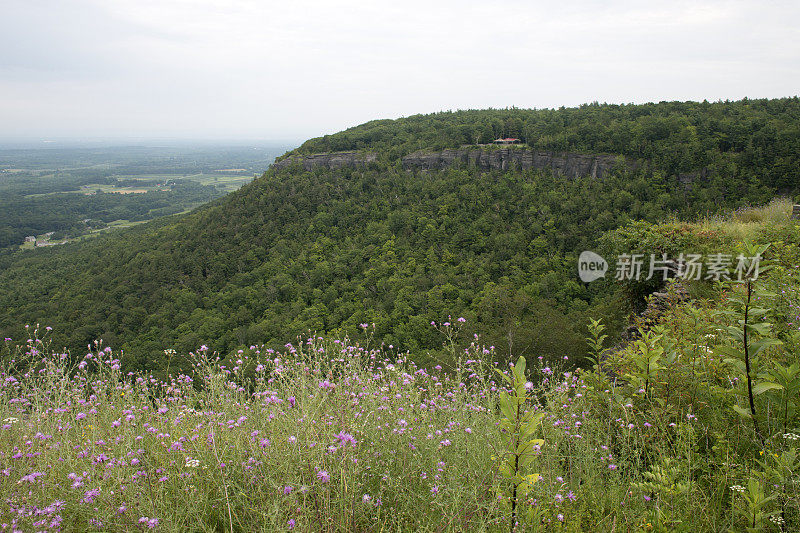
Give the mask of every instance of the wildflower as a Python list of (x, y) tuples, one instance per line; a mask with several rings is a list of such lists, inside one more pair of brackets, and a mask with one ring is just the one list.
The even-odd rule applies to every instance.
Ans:
[(345, 432), (341, 432), (335, 435), (336, 438), (340, 440), (341, 444), (350, 443), (354, 447), (356, 446), (357, 442), (355, 438), (350, 434)]
[(100, 494), (101, 490), (100, 488), (95, 488), (97, 489), (92, 489), (84, 493), (84, 497), (82, 501), (89, 504), (93, 503), (96, 498)]
[(15, 417), (9, 417), (5, 419), (4, 418), (3, 423), (8, 424), (13, 424), (17, 422), (18, 422), (19, 419)]
[(559, 513), (557, 516), (557, 519), (561, 522), (565, 521), (564, 520), (564, 515)]
[(317, 478), (323, 483), (328, 483), (330, 480), (330, 476), (328, 472), (324, 470), (322, 470), (317, 473)]
[(195, 468), (199, 467), (200, 463), (201, 462), (197, 459), (193, 459), (187, 458), (185, 465), (186, 466), (184, 467)]
[(284, 487), (283, 492), (284, 495), (288, 495), (293, 491), (293, 487), (287, 485), (287, 486)]
[(438, 494), (439, 490), (438, 486), (433, 486), (430, 492), (433, 494)]
[(745, 492), (745, 488), (743, 486), (739, 485), (733, 485), (729, 487), (730, 489), (731, 490), (736, 492), (743, 493)]
[(294, 519), (289, 519), (287, 523), (287, 526), (289, 530), (293, 530), (296, 524), (296, 523)]
[(617, 469), (617, 465), (613, 464), (609, 464), (608, 468), (613, 471)]
[(367, 494), (364, 494), (362, 497), (362, 502), (366, 504), (370, 502), (371, 498), (371, 496)]
[(34, 472), (25, 476), (24, 476), (20, 479), (20, 483), (24, 481), (27, 482), (31, 483), (35, 483), (37, 478), (40, 477), (44, 476), (45, 474), (41, 472)]
[(769, 520), (775, 524), (779, 526), (782, 526), (785, 522), (784, 518), (779, 515), (772, 515), (774, 516), (770, 516)]
[(784, 435), (783, 433), (783, 438), (789, 440), (796, 440), (800, 439), (800, 435), (793, 433), (785, 433)]

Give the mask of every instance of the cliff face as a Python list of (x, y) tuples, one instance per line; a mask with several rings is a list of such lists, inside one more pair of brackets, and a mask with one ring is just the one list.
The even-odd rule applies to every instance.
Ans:
[(555, 172), (569, 178), (588, 177), (601, 177), (613, 167), (617, 160), (617, 156), (570, 153), (559, 153), (513, 148), (486, 150), (476, 149), (452, 149), (439, 152), (416, 152), (402, 158), (403, 168), (407, 170), (420, 169), (441, 169), (459, 165), (489, 170), (502, 170), (514, 168), (525, 169), (551, 169)]
[(322, 167), (328, 169), (334, 169), (346, 167), (354, 167), (363, 166), (368, 163), (376, 160), (377, 155), (373, 153), (345, 152), (327, 153), (313, 154), (301, 157), (295, 156), (287, 158), (273, 164), (272, 167), (278, 170), (291, 166), (295, 162), (299, 161), (305, 170), (309, 171), (316, 167)]
[[(602, 177), (617, 163), (617, 157), (612, 155), (599, 155), (572, 153), (558, 153), (515, 148), (485, 150), (478, 148), (466, 148), (462, 149), (451, 149), (435, 152), (421, 151), (410, 154), (402, 158), (402, 165), (405, 170), (437, 170), (457, 166), (476, 167), (483, 170), (530, 169), (549, 169), (568, 178), (591, 177)], [(347, 152), (333, 152), (289, 157), (272, 165), (278, 170), (288, 167), (298, 161), (306, 171), (318, 167), (332, 169), (363, 166), (377, 159), (377, 155), (373, 153)]]

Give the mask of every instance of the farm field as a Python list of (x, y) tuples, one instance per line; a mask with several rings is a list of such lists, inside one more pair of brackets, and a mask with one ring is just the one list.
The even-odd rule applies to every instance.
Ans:
[(84, 147), (5, 149), (0, 145), (0, 250), (28, 249), (32, 247), (24, 238), (54, 232), (57, 240), (71, 240), (95, 233), (99, 229), (106, 230), (125, 226), (116, 221), (128, 220), (137, 223), (171, 214), (186, 212), (214, 199), (237, 190), (261, 174), (286, 147), (278, 145), (263, 144), (259, 146), (179, 146), (155, 148), (145, 147)]

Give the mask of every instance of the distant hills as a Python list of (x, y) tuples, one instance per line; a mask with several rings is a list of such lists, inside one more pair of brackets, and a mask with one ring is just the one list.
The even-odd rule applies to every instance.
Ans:
[[(587, 316), (603, 316), (608, 324), (622, 326), (629, 308), (611, 286), (581, 283), (574, 270), (578, 253), (596, 246), (599, 235), (638, 219), (657, 221), (676, 215), (686, 218), (800, 193), (800, 100), (790, 98), (713, 103), (675, 102), (641, 105), (591, 105), (559, 110), (471, 110), (376, 121), (305, 142), (254, 182), (189, 214), (170, 217), (76, 245), (10, 256), (0, 262), (0, 333), (19, 340), (26, 322), (53, 326), (53, 343), (79, 351), (96, 338), (125, 351), (128, 368), (162, 369), (165, 348), (185, 352), (204, 344), (223, 353), (253, 344), (283, 345), (305, 331), (347, 333), (366, 343), (368, 338), (435, 357), (444, 337), (429, 324), (463, 316), (468, 320), (463, 333), (481, 333), (503, 353), (541, 354), (549, 358), (581, 354)], [(448, 149), (470, 154), (499, 136), (523, 139), (522, 151), (605, 161), (604, 171), (567, 175), (556, 165), (472, 165), (468, 155), (451, 164), (408, 165), (409, 157), (441, 157)], [(359, 164), (305, 165), (303, 160), (332, 152), (352, 152)]]

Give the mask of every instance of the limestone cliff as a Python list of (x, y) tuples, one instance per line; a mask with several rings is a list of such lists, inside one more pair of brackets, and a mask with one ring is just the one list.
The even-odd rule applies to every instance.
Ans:
[(352, 151), (348, 152), (337, 152), (313, 154), (304, 156), (292, 156), (277, 162), (273, 163), (272, 168), (279, 170), (291, 166), (294, 162), (299, 162), (305, 170), (309, 171), (316, 167), (322, 167), (328, 169), (334, 169), (346, 167), (354, 167), (363, 166), (368, 163), (376, 160), (377, 155), (373, 153), (362, 153)]
[(418, 151), (402, 158), (403, 168), (407, 170), (420, 169), (441, 169), (459, 165), (487, 170), (502, 170), (515, 168), (524, 169), (551, 169), (556, 173), (569, 178), (588, 177), (603, 177), (617, 162), (617, 156), (573, 153), (560, 153), (518, 148), (492, 149), (465, 148), (445, 150), (438, 152)]
[[(569, 178), (588, 177), (603, 177), (617, 162), (617, 156), (539, 151), (525, 148), (504, 148), (498, 149), (462, 148), (437, 151), (418, 151), (403, 157), (401, 163), (404, 170), (438, 170), (455, 166), (476, 167), (483, 170), (530, 169), (550, 169), (559, 174)], [(363, 166), (377, 159), (377, 154), (351, 151), (313, 154), (302, 156), (292, 156), (272, 164), (276, 170), (284, 169), (297, 162), (307, 171), (317, 167), (329, 169)]]

